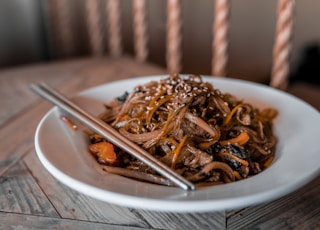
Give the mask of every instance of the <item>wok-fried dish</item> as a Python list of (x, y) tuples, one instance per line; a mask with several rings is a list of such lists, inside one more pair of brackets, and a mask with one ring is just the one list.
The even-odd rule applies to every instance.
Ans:
[[(272, 128), (272, 122), (278, 112), (271, 108), (260, 110), (228, 93), (223, 93), (216, 89), (209, 83), (202, 80), (201, 76), (196, 75), (184, 78), (174, 74), (158, 81), (153, 81), (143, 85), (136, 86), (130, 94), (126, 92), (121, 96), (106, 104), (106, 111), (100, 118), (110, 124), (124, 136), (142, 147), (155, 157), (189, 180), (199, 185), (210, 185), (231, 182), (247, 178), (260, 172), (270, 165), (274, 157), (276, 141)], [(107, 171), (158, 183), (162, 183), (162, 178), (146, 165), (107, 141), (97, 134), (90, 134), (90, 140), (89, 151), (96, 157), (99, 163), (105, 165)]]

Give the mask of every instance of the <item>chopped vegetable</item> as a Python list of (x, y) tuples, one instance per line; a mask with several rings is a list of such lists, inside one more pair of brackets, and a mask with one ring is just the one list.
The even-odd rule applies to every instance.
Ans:
[(226, 140), (220, 141), (221, 146), (222, 145), (233, 144), (237, 144), (242, 146), (242, 145), (246, 144), (249, 140), (250, 138), (247, 132), (241, 132), (237, 137)]
[[(269, 165), (274, 156), (277, 139), (274, 134), (272, 121), (277, 116), (277, 111), (273, 109), (260, 110), (252, 105), (228, 93), (223, 93), (197, 75), (186, 77), (180, 77), (177, 73), (162, 79), (153, 81), (135, 87), (132, 92), (120, 98), (127, 98), (123, 101), (116, 98), (106, 104), (106, 111), (101, 117), (124, 136), (141, 147), (154, 157), (184, 177), (198, 184), (210, 185), (230, 182), (247, 178), (260, 172)], [(154, 179), (159, 176), (152, 168), (119, 148), (115, 149), (97, 136), (93, 138), (92, 146), (94, 154), (100, 163), (105, 165), (118, 164), (123, 170), (112, 170), (112, 172), (130, 177), (133, 170), (143, 181), (146, 176)], [(94, 145), (98, 140), (102, 142), (101, 146)]]
[(111, 165), (115, 164), (117, 161), (117, 155), (114, 150), (114, 145), (108, 142), (104, 141), (102, 142), (96, 143), (89, 145), (89, 151), (95, 156), (96, 156), (99, 162), (102, 163), (106, 164)]

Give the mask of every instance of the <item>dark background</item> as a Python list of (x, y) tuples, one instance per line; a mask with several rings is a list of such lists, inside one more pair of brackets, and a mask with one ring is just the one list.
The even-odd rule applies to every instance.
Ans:
[[(83, 0), (69, 0), (72, 5), (72, 29), (76, 34), (73, 52), (70, 56), (59, 56), (52, 44), (52, 32), (48, 26), (48, 6), (46, 0), (0, 0), (0, 69), (66, 58), (76, 58), (90, 55), (86, 22), (84, 16), (85, 11)], [(233, 0), (231, 11), (229, 76), (239, 78), (243, 78), (256, 81), (260, 81), (268, 77), (271, 69), (272, 51), (275, 27), (277, 0), (266, 1), (246, 0), (237, 1)], [(183, 72), (188, 73), (211, 74), (211, 55), (213, 0), (182, 0), (183, 36)], [(320, 34), (319, 26), (320, 18), (320, 1), (306, 0), (296, 2), (296, 12), (291, 63), (291, 80), (303, 79), (315, 83), (319, 83), (320, 50), (319, 52)], [(165, 66), (165, 39), (166, 19), (165, 15), (166, 1), (162, 0), (150, 0), (147, 4), (150, 23), (148, 30), (150, 34), (149, 46), (150, 50), (149, 61)], [(133, 53), (132, 43), (131, 12), (131, 0), (121, 0), (121, 13), (123, 42), (125, 50), (129, 55)]]

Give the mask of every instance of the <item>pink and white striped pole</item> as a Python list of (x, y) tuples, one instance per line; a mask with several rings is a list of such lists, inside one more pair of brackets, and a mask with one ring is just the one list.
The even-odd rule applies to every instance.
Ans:
[(147, 59), (148, 53), (147, 45), (148, 41), (147, 29), (146, 10), (146, 0), (133, 0), (133, 20), (134, 40), (134, 45), (135, 53), (137, 60), (141, 61), (145, 61)]
[(53, 33), (51, 35), (53, 38), (53, 45), (55, 48), (55, 54), (59, 57), (66, 57), (71, 56), (74, 50), (73, 34), (71, 22), (70, 2), (67, 0), (48, 0), (50, 18), (51, 20), (51, 25)]
[(229, 20), (230, 4), (230, 0), (215, 0), (214, 11), (213, 35), (212, 54), (213, 52), (212, 59), (212, 75), (222, 77), (226, 76), (226, 69), (228, 58), (228, 40)]
[(294, 19), (294, 12), (295, 0), (279, 0), (278, 2), (276, 31), (275, 42), (273, 52), (273, 62), (270, 86), (282, 89), (286, 89), (288, 82), (288, 77), (290, 68), (289, 61), (292, 45), (292, 35)]
[(181, 61), (182, 54), (181, 53), (181, 47), (182, 37), (181, 30), (182, 26), (181, 17), (181, 4), (180, 0), (167, 0), (167, 41), (166, 56), (167, 68), (170, 74), (171, 73), (178, 73), (180, 72), (182, 68)]
[(88, 15), (87, 19), (88, 27), (88, 31), (91, 50), (93, 55), (96, 56), (102, 56), (104, 51), (103, 48), (103, 37), (100, 18), (101, 13), (100, 15), (99, 8), (100, 0), (87, 0), (86, 2), (85, 0), (87, 15)]
[(120, 5), (119, 0), (107, 0), (106, 3), (106, 9), (108, 29), (109, 45), (110, 54), (115, 57), (119, 57), (122, 53), (121, 36), (121, 32), (120, 11)]

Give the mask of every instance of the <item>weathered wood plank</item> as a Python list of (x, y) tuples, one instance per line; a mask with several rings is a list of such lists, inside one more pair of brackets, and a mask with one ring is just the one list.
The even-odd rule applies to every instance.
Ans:
[(320, 229), (320, 196), (319, 192), (320, 188), (320, 176), (306, 186), (293, 193), (269, 203), (267, 203), (239, 210), (228, 212), (227, 219), (227, 225), (228, 229), (295, 229)]
[(34, 230), (53, 229), (76, 230), (84, 229), (97, 230), (106, 230), (104, 229), (113, 230), (136, 230), (147, 229), (145, 228), (136, 227), (130, 226), (118, 225), (99, 223), (90, 222), (74, 220), (38, 216), (17, 214), (15, 213), (10, 213), (0, 212), (0, 229), (22, 229), (26, 230), (30, 229)]
[(5, 109), (0, 109), (0, 126), (6, 122), (6, 120), (18, 115), (30, 105), (36, 101), (38, 97), (28, 89), (28, 84), (32, 82), (46, 81), (56, 87), (58, 87), (66, 94), (71, 95), (84, 89), (104, 83), (109, 81), (132, 77), (165, 73), (164, 69), (154, 65), (139, 62), (129, 57), (122, 57), (120, 58), (91, 58), (71, 60), (59, 62), (55, 62), (46, 64), (34, 65), (0, 71), (0, 107)]
[(0, 110), (0, 124), (4, 124), (7, 119), (12, 119), (12, 116), (20, 113), (19, 112), (24, 110), (32, 103), (36, 101), (39, 98), (29, 90), (28, 85), (31, 82), (43, 81), (44, 80), (49, 81), (53, 85), (59, 85), (73, 76), (70, 71), (81, 68), (82, 65), (91, 63), (87, 60), (81, 61), (71, 61), (56, 63), (35, 65), (3, 70), (0, 73), (0, 83), (1, 87), (0, 96), (0, 104), (1, 108), (5, 108), (5, 110)]
[(10, 212), (27, 214), (47, 216), (60, 217), (32, 176), (29, 171), (21, 161), (13, 167), (8, 170), (0, 179), (0, 210), (4, 212)]
[(38, 123), (44, 114), (50, 109), (51, 105), (46, 102), (40, 102), (39, 105), (32, 108), (26, 111), (24, 111), (23, 115), (18, 117), (12, 122), (3, 127), (0, 133), (1, 152), (0, 155), (0, 176), (10, 167), (22, 157), (34, 144), (34, 134)]
[(0, 110), (0, 177), (0, 229), (20, 228), (41, 229), (45, 228), (82, 229), (139, 229), (143, 228), (180, 229), (250, 229), (254, 228), (265, 229), (320, 229), (319, 218), (320, 210), (320, 178), (294, 193), (275, 201), (239, 210), (224, 212), (202, 213), (172, 213), (130, 209), (104, 203), (78, 193), (61, 184), (46, 171), (36, 157), (33, 147), (35, 128), (42, 117), (52, 106), (39, 98), (28, 89), (27, 83), (37, 81), (46, 81), (58, 88), (67, 95), (71, 96), (84, 89), (110, 81), (117, 80), (130, 77), (165, 73), (164, 69), (151, 65), (137, 62), (128, 57), (116, 59), (105, 58), (73, 60), (49, 64), (37, 65), (10, 70), (0, 71), (0, 106), (5, 109)]
[[(134, 76), (158, 74), (163, 73), (163, 69), (155, 66), (136, 62), (129, 58), (110, 59), (106, 58), (102, 59), (95, 59), (75, 61), (28, 67), (16, 70), (0, 72), (1, 86), (9, 87), (13, 82), (11, 90), (2, 91), (0, 103), (4, 108), (8, 108), (5, 113), (0, 113), (0, 124), (1, 128), (0, 137), (1, 148), (0, 159), (0, 176), (7, 172), (10, 176), (11, 170), (29, 150), (33, 148), (35, 130), (38, 123), (44, 114), (50, 109), (51, 105), (34, 95), (28, 88), (27, 83), (34, 81), (46, 81), (58, 88), (67, 95), (72, 95), (86, 88), (110, 81)], [(79, 194), (75, 196), (74, 191), (62, 189), (58, 191), (64, 193), (72, 199), (60, 199), (61, 206), (62, 210), (58, 210), (68, 218), (76, 218), (99, 222), (122, 223), (125, 225), (149, 227), (146, 223), (140, 220), (128, 210), (123, 208), (109, 206), (101, 202), (91, 200), (87, 197)], [(28, 186), (22, 186), (19, 190), (19, 199), (12, 200), (11, 204), (18, 207), (10, 207), (9, 203), (3, 203), (3, 209), (7, 211), (32, 213), (37, 211), (30, 208), (35, 201), (30, 201), (31, 203), (25, 207), (25, 203), (19, 201), (24, 199), (27, 194)], [(8, 183), (7, 177), (1, 177), (2, 183)], [(10, 193), (4, 191), (3, 200)], [(63, 210), (63, 206), (67, 202), (68, 206), (67, 210)], [(16, 182), (22, 182), (25, 180), (18, 177)], [(35, 171), (31, 171), (36, 174), (43, 172)], [(46, 215), (58, 215), (50, 213), (46, 213)], [(16, 106), (10, 107), (11, 103)], [(35, 162), (29, 162), (29, 167), (30, 165)], [(42, 179), (46, 182), (46, 177)], [(5, 191), (13, 191), (9, 189)], [(81, 204), (77, 206), (73, 204)]]
[(79, 193), (62, 184), (50, 175), (42, 165), (40, 161), (38, 160), (34, 151), (26, 156), (24, 160), (29, 169), (38, 182), (40, 186), (61, 217), (64, 218), (106, 223), (144, 227), (150, 227), (147, 223), (142, 220), (127, 208), (109, 204), (104, 202), (102, 202)]
[(81, 194), (65, 186), (52, 177), (43, 167), (36, 157), (34, 153), (30, 153), (25, 159), (26, 164), (30, 167), (30, 169), (44, 191), (60, 215), (64, 218), (106, 223), (113, 223), (123, 225), (127, 225), (143, 227), (149, 227), (163, 229), (225, 229), (225, 212), (205, 213), (185, 213), (174, 213), (147, 211), (142, 210), (130, 209), (102, 202)]
[[(5, 98), (1, 98), (0, 103), (6, 112), (0, 114), (0, 125), (1, 129), (0, 136), (1, 151), (0, 156), (0, 176), (13, 164), (19, 160), (33, 145), (33, 138), (36, 127), (38, 123), (43, 116), (52, 106), (38, 97), (28, 89), (28, 82), (39, 80), (46, 81), (57, 87), (64, 93), (69, 96), (75, 94), (84, 89), (104, 83), (113, 80), (121, 79), (139, 75), (156, 74), (164, 73), (164, 70), (155, 66), (136, 62), (129, 58), (110, 59), (105, 58), (103, 59), (92, 59), (80, 60), (79, 63), (74, 61), (58, 63), (47, 65), (19, 69), (16, 71), (0, 72), (0, 79), (4, 78), (8, 81), (1, 82), (10, 87), (10, 84), (5, 84), (10, 80), (19, 82), (13, 85), (14, 90), (6, 92)], [(18, 106), (13, 110), (7, 105), (11, 103), (19, 105), (24, 104), (28, 106)], [(59, 77), (61, 81), (53, 80)], [(60, 69), (65, 70), (60, 73)], [(1, 84), (1, 90), (4, 85)], [(27, 80), (23, 80), (25, 76)]]
[(196, 213), (183, 213), (165, 212), (161, 212), (138, 210), (131, 210), (137, 213), (154, 228), (161, 229), (188, 229), (197, 230), (197, 229), (201, 230), (222, 229), (226, 229), (226, 216), (224, 211), (218, 212)]

